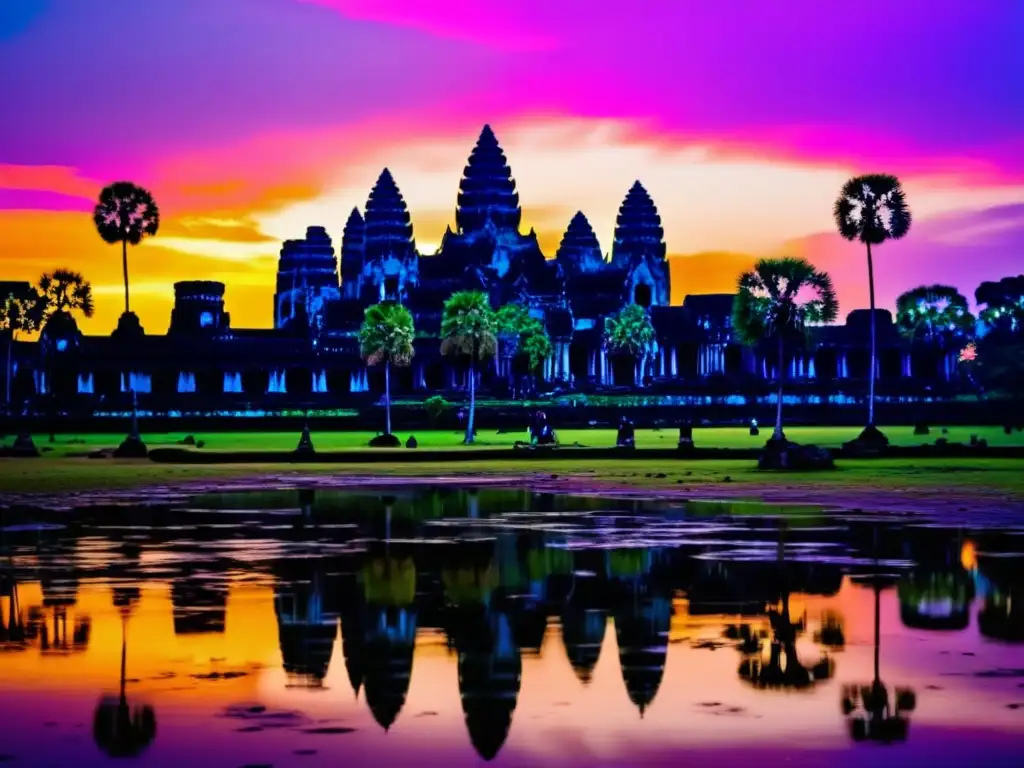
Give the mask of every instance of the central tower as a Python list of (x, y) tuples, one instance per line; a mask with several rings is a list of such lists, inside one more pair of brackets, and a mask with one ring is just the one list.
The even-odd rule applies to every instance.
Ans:
[(456, 222), (459, 233), (468, 235), (487, 229), (489, 223), (497, 232), (508, 231), (518, 232), (522, 215), (515, 183), (509, 165), (493, 131), (489, 125), (485, 125), (469, 158), (460, 183), (456, 216)]

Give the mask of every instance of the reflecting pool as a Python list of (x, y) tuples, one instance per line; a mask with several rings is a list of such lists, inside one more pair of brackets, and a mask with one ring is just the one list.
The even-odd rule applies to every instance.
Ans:
[(1024, 742), (1024, 528), (950, 527), (925, 517), (732, 502), (662, 503), (491, 488), (424, 487), (352, 492), (307, 489), (209, 494), (150, 504), (84, 504), (71, 510), (21, 507), (3, 510), (0, 547), (0, 760), (15, 765), (86, 766), (124, 757), (151, 766), (469, 766), (672, 766), (696, 763), (818, 765), (1017, 765)]

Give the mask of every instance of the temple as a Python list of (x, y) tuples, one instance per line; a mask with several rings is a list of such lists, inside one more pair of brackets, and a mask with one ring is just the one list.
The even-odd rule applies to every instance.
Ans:
[[(867, 386), (869, 311), (850, 311), (845, 324), (818, 328), (807, 345), (789, 350), (782, 371), (774, 349), (745, 348), (731, 332), (732, 294), (690, 295), (674, 305), (662, 220), (654, 200), (639, 180), (624, 192), (609, 253), (605, 253), (584, 211), (573, 214), (555, 254), (545, 255), (533, 230), (523, 232), (520, 199), (510, 165), (491, 127), (483, 127), (459, 181), (454, 229), (449, 226), (435, 254), (420, 254), (399, 179), (384, 168), (369, 194), (364, 209), (349, 212), (334, 240), (323, 226), (309, 226), (303, 238), (283, 242), (277, 267), (272, 329), (234, 329), (225, 308), (225, 284), (207, 280), (175, 283), (175, 301), (166, 335), (120, 331), (111, 336), (85, 336), (68, 317), (47, 327), (38, 343), (15, 344), (12, 402), (29, 403), (42, 394), (87, 408), (125, 403), (133, 392), (151, 413), (210, 410), (336, 407), (362, 398), (369, 403), (383, 390), (383, 373), (367, 367), (359, 355), (358, 332), (366, 307), (385, 300), (408, 305), (416, 324), (415, 356), (410, 367), (396, 369), (391, 378), (395, 396), (438, 391), (456, 399), (468, 383), (466, 362), (441, 356), (439, 338), (442, 304), (456, 290), (483, 290), (494, 307), (517, 302), (545, 324), (554, 350), (536, 375), (513, 361), (496, 359), (476, 372), (483, 397), (533, 397), (553, 393), (626, 393), (642, 390), (646, 396), (707, 397), (757, 390), (784, 373), (797, 395), (842, 404)], [(877, 310), (880, 398), (939, 397), (954, 391), (956, 353), (901, 338), (887, 310)], [(633, 303), (649, 312), (657, 337), (653, 355), (641, 371), (636, 360), (608, 350), (603, 342), (604, 319)]]

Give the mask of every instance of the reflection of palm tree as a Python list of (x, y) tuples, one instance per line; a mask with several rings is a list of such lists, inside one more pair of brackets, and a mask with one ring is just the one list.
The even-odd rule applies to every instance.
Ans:
[(848, 718), (850, 734), (855, 741), (869, 740), (884, 743), (903, 741), (907, 738), (909, 726), (908, 716), (916, 707), (916, 695), (912, 689), (899, 688), (895, 689), (895, 700), (890, 704), (889, 692), (880, 679), (880, 596), (882, 588), (892, 581), (888, 578), (880, 575), (868, 578), (874, 590), (874, 641), (873, 680), (870, 685), (844, 685), (841, 703), (844, 715)]
[(776, 564), (781, 594), (776, 605), (769, 607), (767, 612), (772, 632), (767, 660), (759, 653), (744, 658), (738, 670), (739, 675), (757, 688), (808, 689), (819, 681), (831, 678), (834, 671), (834, 662), (824, 653), (811, 669), (801, 665), (796, 650), (796, 637), (805, 629), (805, 619), (794, 622), (791, 616), (789, 602), (790, 597), (791, 567), (786, 561), (785, 544), (787, 528), (785, 523), (780, 522)]
[(104, 696), (96, 708), (93, 727), (93, 737), (98, 747), (111, 758), (138, 757), (149, 747), (156, 735), (156, 718), (154, 709), (150, 706), (129, 707), (126, 695), (126, 631), (127, 619), (123, 617), (119, 697)]
[(792, 622), (789, 608), (789, 592), (784, 592), (778, 606), (769, 609), (768, 614), (772, 629), (772, 638), (768, 645), (770, 654), (766, 660), (761, 654), (749, 656), (741, 662), (738, 674), (757, 688), (808, 689), (819, 681), (831, 678), (834, 671), (834, 663), (826, 654), (811, 668), (804, 667), (799, 660), (795, 646), (798, 631), (802, 626), (802, 622)]
[(832, 649), (842, 649), (845, 645), (845, 636), (842, 616), (836, 612), (830, 611), (825, 611), (822, 615), (819, 629), (815, 634), (815, 642)]

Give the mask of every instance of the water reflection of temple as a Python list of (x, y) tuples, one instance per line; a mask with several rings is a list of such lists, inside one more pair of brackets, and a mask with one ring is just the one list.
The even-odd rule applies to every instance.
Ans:
[(218, 634), (225, 632), (227, 592), (227, 584), (214, 581), (196, 574), (191, 574), (172, 580), (171, 592), (174, 629), (175, 635)]
[(299, 559), (280, 569), (284, 578), (291, 577), (290, 581), (280, 580), (275, 584), (274, 608), (284, 669), (290, 685), (298, 686), (319, 687), (327, 674), (338, 629), (338, 614), (334, 608), (335, 596), (330, 592), (324, 571), (312, 562)]
[[(1022, 641), (1020, 603), (1024, 559), (988, 551), (1000, 543), (990, 539), (967, 559), (965, 538), (954, 528), (915, 530), (913, 526), (872, 526), (785, 527), (729, 521), (730, 534), (652, 547), (651, 537), (568, 535), (572, 516), (604, 515), (584, 500), (544, 500), (554, 522), (547, 526), (520, 525), (517, 516), (534, 506), (528, 493), (475, 494), (473, 504), (453, 490), (414, 497), (404, 494), (361, 498), (350, 510), (325, 495), (282, 493), (281, 504), (302, 520), (301, 526), (279, 526), (277, 550), (261, 539), (257, 547), (275, 554), (251, 568), (273, 582), (273, 618), (265, 623), (278, 645), (289, 685), (320, 686), (328, 677), (339, 626), (345, 677), (384, 730), (408, 725), (409, 694), (419, 643), (447, 635), (469, 744), (483, 759), (493, 759), (517, 740), (514, 720), (522, 708), (523, 674), (537, 654), (570, 667), (584, 686), (597, 674), (621, 675), (625, 691), (611, 705), (650, 717), (672, 696), (665, 665), (688, 657), (669, 654), (669, 627), (691, 613), (700, 633), (725, 631), (737, 654), (727, 673), (758, 697), (778, 696), (778, 690), (828, 690), (834, 708), (839, 686), (819, 686), (838, 666), (844, 688), (840, 703), (852, 738), (890, 742), (907, 738), (916, 696), (887, 662), (878, 640), (876, 672), (853, 681), (841, 675), (855, 668), (834, 651), (844, 646), (848, 627), (830, 600), (851, 573), (860, 580), (850, 591), (872, 590), (876, 606), (884, 590), (899, 601), (897, 629), (965, 631), (1008, 643)], [(98, 573), (72, 557), (60, 564), (22, 560), (22, 577), (34, 582), (27, 605), (10, 576), (1, 580), (0, 602), (4, 647), (32, 649), (43, 626), (53, 639), (52, 610), (66, 614), (68, 646), (73, 647), (79, 585), (93, 583)], [(224, 558), (170, 572), (175, 634), (223, 633), (227, 618), (227, 591), (238, 563)], [(152, 578), (139, 551), (166, 546), (165, 532), (156, 531), (151, 541), (115, 549), (108, 575), (115, 615), (139, 601), (138, 580)], [(486, 519), (496, 509), (512, 517), (509, 526)], [(450, 518), (474, 510), (477, 516), (464, 526)], [(980, 604), (976, 626), (961, 621)], [(628, 507), (632, 527), (645, 509)], [(846, 618), (864, 622), (864, 612), (844, 611)]]

